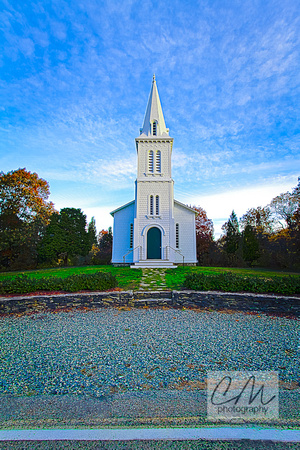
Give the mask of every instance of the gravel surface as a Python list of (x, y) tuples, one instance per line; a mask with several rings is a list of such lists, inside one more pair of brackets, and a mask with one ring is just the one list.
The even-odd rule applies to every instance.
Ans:
[(284, 318), (240, 313), (228, 314), (213, 312), (197, 312), (189, 310), (135, 309), (124, 311), (112, 308), (85, 312), (79, 311), (37, 314), (19, 317), (13, 316), (0, 318), (0, 394), (17, 396), (70, 394), (102, 397), (116, 392), (137, 391), (145, 389), (178, 388), (180, 384), (201, 388), (208, 370), (279, 370), (280, 380), (287, 382), (299, 382), (299, 321)]
[(135, 450), (139, 449), (148, 450), (161, 449), (166, 450), (168, 449), (177, 450), (247, 450), (251, 449), (258, 450), (299, 450), (300, 444), (294, 443), (284, 443), (268, 441), (251, 441), (247, 440), (233, 441), (206, 441), (203, 440), (199, 441), (112, 441), (108, 442), (72, 441), (56, 441), (36, 442), (32, 441), (28, 442), (15, 442), (11, 441), (6, 443), (1, 443), (1, 450), (47, 450), (51, 449), (56, 450), (66, 449), (71, 450), (98, 450), (102, 449), (115, 450)]

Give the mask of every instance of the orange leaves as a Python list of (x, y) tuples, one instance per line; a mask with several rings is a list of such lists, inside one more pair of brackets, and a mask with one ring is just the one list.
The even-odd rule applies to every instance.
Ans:
[(0, 191), (1, 209), (0, 213), (7, 211), (13, 212), (15, 214), (24, 222), (31, 222), (38, 215), (43, 222), (47, 224), (51, 215), (54, 211), (54, 203), (46, 201), (50, 194), (49, 186), (48, 182), (38, 177), (38, 173), (32, 173), (24, 168), (6, 173), (0, 172)]
[(213, 234), (213, 224), (212, 220), (208, 219), (206, 212), (203, 208), (199, 207), (193, 206), (193, 208), (197, 213), (196, 218), (195, 216), (196, 234), (199, 235), (204, 235), (211, 238), (212, 240)]

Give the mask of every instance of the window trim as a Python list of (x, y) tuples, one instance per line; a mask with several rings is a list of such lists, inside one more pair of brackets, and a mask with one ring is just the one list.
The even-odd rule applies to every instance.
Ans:
[(161, 173), (161, 151), (159, 150), (156, 151), (155, 165), (155, 169), (156, 173)]
[(133, 227), (133, 223), (130, 223), (130, 237), (129, 248), (132, 249), (133, 247), (133, 238), (134, 240), (133, 232), (134, 228)]
[(149, 210), (150, 216), (153, 216), (154, 214), (154, 197), (151, 193), (149, 200)]
[(179, 243), (180, 245), (179, 236), (179, 223), (176, 223), (175, 230), (175, 248), (178, 249), (179, 249)]
[(160, 207), (159, 202), (159, 195), (156, 195), (155, 200), (155, 208), (156, 214), (158, 217), (159, 213), (159, 205)]
[(148, 159), (148, 167), (149, 173), (154, 173), (154, 154), (153, 150), (149, 150)]

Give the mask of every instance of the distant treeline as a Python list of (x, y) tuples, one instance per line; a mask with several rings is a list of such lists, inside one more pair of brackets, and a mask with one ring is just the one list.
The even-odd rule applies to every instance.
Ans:
[[(0, 270), (4, 271), (68, 265), (109, 264), (111, 259), (113, 237), (111, 228), (97, 233), (94, 217), (87, 225), (86, 217), (80, 209), (72, 208), (63, 208), (59, 212), (55, 210), (53, 203), (47, 200), (50, 194), (49, 184), (35, 173), (31, 173), (24, 168), (6, 173), (0, 172)], [(290, 192), (284, 193), (274, 198), (268, 206), (249, 209), (239, 220), (233, 210), (227, 222), (222, 226), (223, 234), (218, 240), (214, 239), (213, 223), (201, 207), (193, 207), (197, 212), (196, 221), (197, 257), (200, 265), (209, 266), (254, 266), (300, 270), (300, 229), (300, 180), (297, 186)]]
[(59, 212), (55, 210), (53, 203), (47, 201), (50, 194), (49, 184), (35, 173), (31, 173), (24, 168), (6, 173), (0, 172), (0, 270), (7, 270), (30, 269), (38, 267), (47, 267), (65, 265), (107, 264), (111, 262), (112, 238), (112, 229), (102, 231), (97, 235), (94, 217), (87, 225), (86, 217), (80, 209), (72, 208), (63, 208)]
[(217, 240), (213, 240), (213, 222), (207, 218), (206, 212), (201, 208), (195, 208), (198, 212), (196, 219), (197, 247), (197, 255), (200, 266), (225, 266), (233, 267), (254, 266), (274, 268), (300, 270), (300, 179), (299, 177), (297, 186), (290, 192), (283, 193), (273, 199), (270, 204), (263, 207), (250, 208), (239, 220), (233, 210), (228, 220), (222, 227), (223, 235)]

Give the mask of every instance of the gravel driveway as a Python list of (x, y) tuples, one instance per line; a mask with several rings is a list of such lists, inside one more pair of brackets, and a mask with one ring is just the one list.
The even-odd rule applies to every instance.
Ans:
[(161, 423), (161, 418), (177, 418), (177, 424), (194, 423), (205, 421), (205, 379), (207, 370), (278, 370), (281, 383), (281, 416), (287, 420), (299, 418), (299, 320), (244, 313), (227, 313), (171, 309), (124, 309), (110, 308), (93, 311), (77, 311), (0, 317), (0, 355), (1, 359), (0, 376), (0, 416), (1, 428), (10, 426), (70, 424), (95, 425), (134, 423), (137, 418), (144, 417), (144, 423)]

